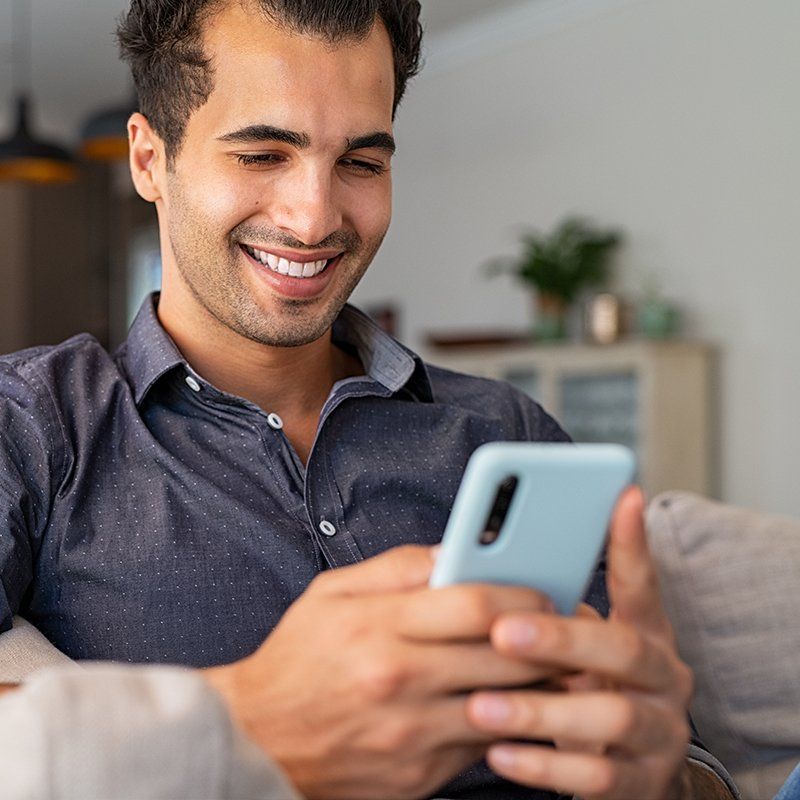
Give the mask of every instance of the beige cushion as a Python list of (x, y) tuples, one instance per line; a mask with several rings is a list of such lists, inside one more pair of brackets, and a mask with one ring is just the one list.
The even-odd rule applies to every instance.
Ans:
[(648, 529), (651, 546), (658, 566), (665, 605), (674, 625), (681, 655), (695, 671), (696, 693), (691, 713), (704, 742), (734, 775), (745, 797), (761, 800), (771, 797), (800, 758), (800, 530), (800, 521), (733, 508), (688, 493), (672, 492), (658, 496), (648, 508)]

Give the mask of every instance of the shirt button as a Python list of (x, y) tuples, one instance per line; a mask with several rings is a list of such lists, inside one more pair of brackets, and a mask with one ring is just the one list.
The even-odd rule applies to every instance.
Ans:
[(187, 384), (193, 391), (198, 392), (201, 390), (201, 386), (197, 380), (193, 376), (188, 375), (185, 380)]
[(280, 416), (274, 413), (269, 413), (267, 420), (269, 425), (275, 430), (281, 430), (283, 427), (283, 422)]
[(319, 530), (326, 536), (331, 537), (336, 534), (336, 530), (334, 526), (328, 520), (324, 520), (319, 523)]

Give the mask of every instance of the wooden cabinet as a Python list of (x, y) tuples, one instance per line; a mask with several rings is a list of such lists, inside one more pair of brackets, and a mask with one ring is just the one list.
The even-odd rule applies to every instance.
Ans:
[(154, 207), (137, 197), (125, 162), (112, 163), (81, 163), (78, 181), (64, 185), (32, 185), (19, 182), (0, 183), (0, 354), (40, 344), (55, 344), (75, 334), (89, 331), (105, 346), (113, 349), (126, 338), (130, 315), (130, 267), (132, 252), (143, 230), (158, 239)]
[(713, 495), (716, 487), (712, 456), (713, 418), (711, 377), (714, 355), (712, 347), (701, 343), (673, 341), (666, 342), (633, 341), (607, 346), (561, 344), (526, 346), (444, 348), (429, 350), (423, 354), (428, 361), (451, 369), (509, 381), (542, 404), (578, 442), (617, 442), (631, 447), (638, 456), (639, 480), (650, 495), (669, 489), (682, 489)]
[(65, 185), (31, 185), (18, 182), (0, 184), (0, 354), (35, 345), (57, 343), (77, 333), (87, 331), (106, 343), (108, 322), (108, 250), (104, 174), (88, 166), (83, 168), (79, 181)]

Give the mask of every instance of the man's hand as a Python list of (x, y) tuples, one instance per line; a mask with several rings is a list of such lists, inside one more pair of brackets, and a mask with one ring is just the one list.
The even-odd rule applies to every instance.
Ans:
[(609, 550), (609, 593), (613, 610), (608, 622), (586, 611), (569, 618), (535, 612), (512, 612), (495, 621), (490, 635), (498, 653), (527, 661), (530, 665), (560, 668), (573, 675), (563, 681), (566, 691), (519, 691), (476, 693), (469, 702), (469, 716), (476, 728), (503, 738), (558, 742), (557, 749), (537, 745), (498, 743), (487, 752), (492, 769), (516, 782), (599, 800), (671, 800), (684, 797), (686, 784), (684, 760), (688, 739), (687, 708), (692, 690), (692, 673), (676, 654), (672, 631), (660, 601), (654, 568), (648, 552), (643, 522), (643, 499), (639, 489), (631, 489), (620, 499), (612, 523)]
[(457, 586), (433, 590), (426, 588), (433, 563), (431, 548), (401, 547), (358, 565), (322, 573), (290, 609), (257, 653), (234, 665), (206, 670), (205, 675), (227, 700), (233, 714), (246, 732), (278, 761), (301, 792), (309, 798), (341, 798), (345, 800), (425, 797), (465, 767), (482, 757), (494, 735), (477, 729), (467, 720), (467, 691), (487, 687), (519, 687), (553, 675), (553, 668), (497, 652), (488, 640), (492, 624), (501, 614), (543, 615), (551, 607), (548, 600), (531, 590), (511, 587)]

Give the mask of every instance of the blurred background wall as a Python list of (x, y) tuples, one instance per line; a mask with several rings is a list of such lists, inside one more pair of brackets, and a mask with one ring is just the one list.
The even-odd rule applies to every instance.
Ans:
[(479, 266), (496, 253), (515, 253), (520, 224), (546, 228), (571, 211), (623, 228), (628, 240), (619, 260), (617, 288), (637, 298), (651, 277), (685, 310), (687, 334), (719, 345), (720, 492), (729, 501), (800, 515), (800, 428), (797, 417), (800, 394), (800, 144), (800, 3), (792, 0), (616, 0), (530, 0), (429, 39), (428, 64), (401, 107), (397, 127), (400, 148), (395, 165), (396, 207), (392, 231), (356, 298), (366, 303), (391, 298), (402, 306), (404, 334), (415, 346), (423, 331), (451, 327), (527, 324), (530, 299), (515, 283), (487, 280)]
[[(800, 428), (795, 419), (800, 387), (798, 209), (800, 118), (800, 5), (794, 0), (572, 0), (422, 0), (429, 23), (425, 69), (412, 85), (398, 115), (394, 223), (380, 254), (354, 299), (367, 306), (390, 304), (398, 309), (401, 337), (417, 348), (431, 331), (504, 327), (523, 330), (530, 324), (530, 294), (509, 279), (487, 280), (482, 266), (490, 257), (516, 253), (522, 227), (548, 228), (573, 212), (626, 232), (613, 288), (635, 302), (652, 280), (684, 313), (684, 334), (716, 344), (719, 353), (713, 425), (718, 429), (718, 491), (725, 500), (800, 516), (800, 494), (795, 476), (800, 464)], [(36, 200), (38, 212), (0, 192), (0, 233), (9, 244), (0, 259), (0, 332), (19, 313), (48, 318), (54, 297), (25, 306), (15, 297), (26, 266), (21, 256), (35, 238), (51, 257), (91, 261), (78, 282), (95, 281), (96, 291), (84, 303), (87, 327), (112, 342), (125, 331), (129, 280), (123, 270), (132, 257), (147, 265), (152, 249), (151, 215), (131, 198), (122, 168), (94, 177), (113, 200), (107, 219), (66, 254), (48, 238), (46, 203)], [(32, 78), (37, 126), (46, 135), (74, 142), (82, 119), (94, 108), (123, 100), (129, 89), (125, 67), (116, 61), (112, 30), (125, 0), (33, 0)], [(11, 52), (10, 1), (0, 0), (0, 53), (6, 66)], [(11, 86), (8, 69), (0, 70), (0, 131), (9, 130)], [(111, 298), (109, 320), (98, 320), (97, 299)], [(38, 322), (34, 340), (47, 340), (48, 325)], [(59, 297), (68, 302), (70, 292), (60, 283)]]

